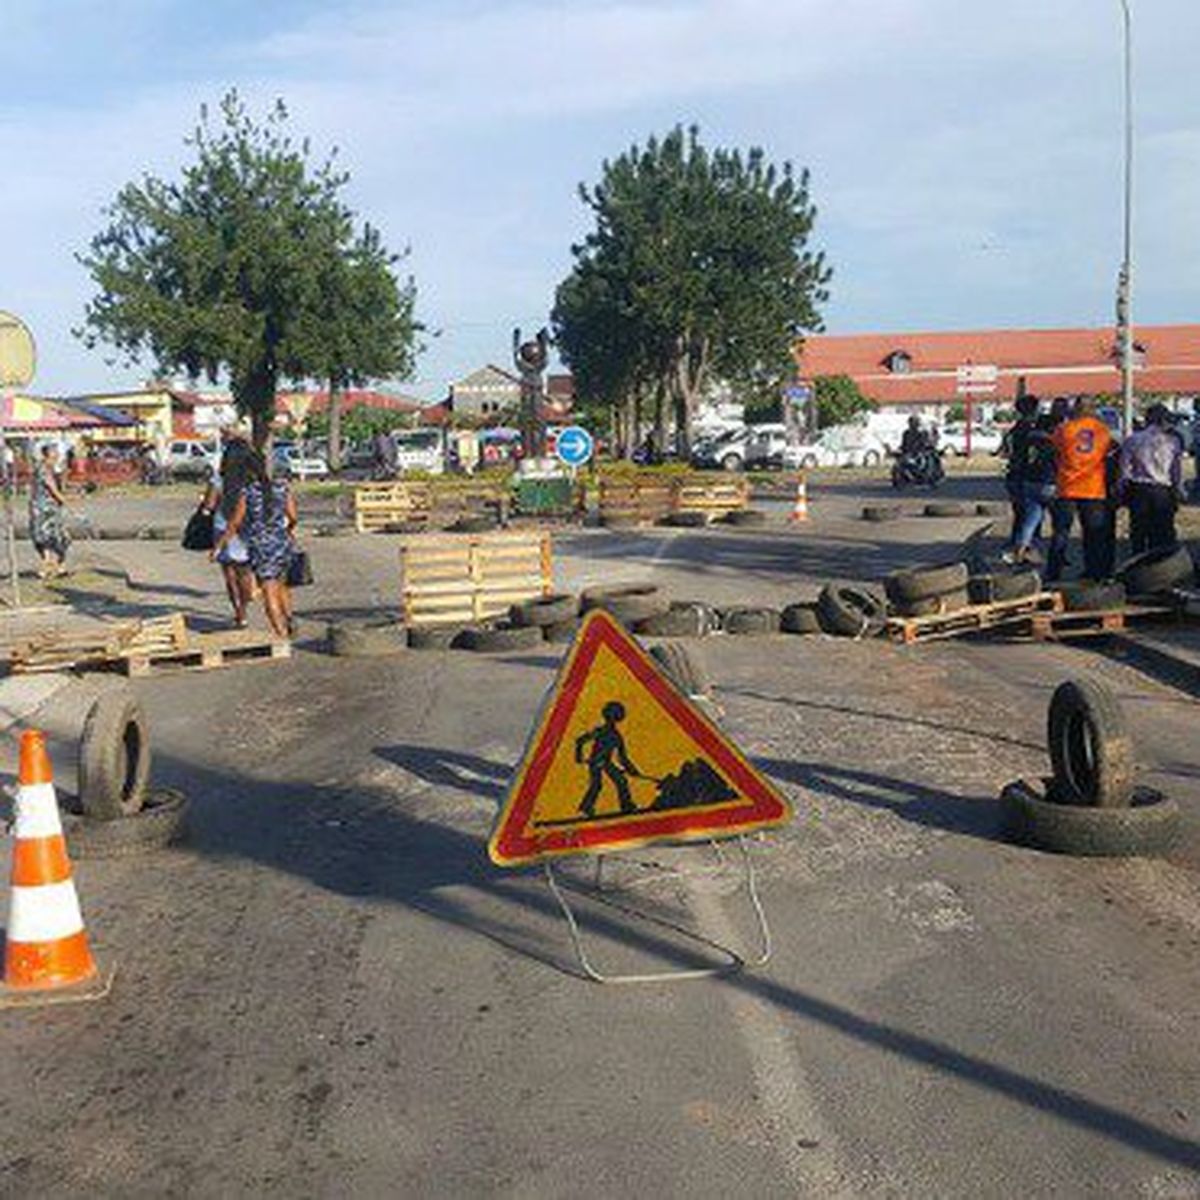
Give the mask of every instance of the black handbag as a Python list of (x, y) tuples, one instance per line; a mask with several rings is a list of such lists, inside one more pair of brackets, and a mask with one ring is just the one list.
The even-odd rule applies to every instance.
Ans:
[(200, 507), (189, 518), (182, 539), (182, 547), (187, 550), (196, 551), (211, 551), (215, 544), (214, 521), (213, 514)]
[(291, 587), (300, 587), (310, 585), (314, 583), (310, 559), (308, 553), (300, 547), (294, 547), (287, 571), (287, 584)]

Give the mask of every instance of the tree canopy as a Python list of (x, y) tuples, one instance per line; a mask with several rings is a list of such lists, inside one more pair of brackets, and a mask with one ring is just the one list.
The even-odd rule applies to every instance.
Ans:
[(874, 406), (868, 397), (864, 395), (854, 380), (846, 375), (818, 376), (814, 382), (817, 422), (817, 427), (822, 428), (851, 422), (855, 416), (872, 410)]
[(288, 113), (280, 100), (261, 124), (255, 122), (234, 90), (222, 99), (215, 122), (203, 108), (199, 125), (186, 143), (195, 153), (177, 181), (148, 178), (125, 186), (104, 213), (109, 222), (80, 258), (99, 290), (87, 308), (83, 336), (89, 346), (107, 341), (134, 362), (149, 355), (161, 370), (215, 379), (225, 373), (240, 411), (252, 419), (256, 444), (266, 441), (274, 411), (279, 380), (327, 380), (333, 389), (411, 373), (420, 327), (414, 317), (415, 287), (411, 279), (401, 285), (392, 270), (399, 257), (388, 252), (373, 227), (356, 228), (355, 216), (341, 198), (348, 176), (334, 167), (334, 155), (314, 163), (307, 139), (297, 145), (287, 131)]
[(595, 228), (573, 249), (574, 267), (557, 291), (553, 322), (560, 353), (576, 376), (577, 393), (628, 413), (653, 403), (660, 432), (665, 408), (673, 414), (684, 451), (698, 404), (708, 384), (720, 379), (757, 395), (777, 387), (792, 374), (792, 348), (805, 330), (820, 329), (819, 305), (826, 299), (830, 272), (822, 254), (807, 249), (817, 210), (809, 198), (808, 172), (768, 163), (762, 150), (705, 149), (697, 129), (676, 128), (660, 140), (654, 138), (603, 164), (600, 183), (580, 186), (580, 196), (595, 218)]

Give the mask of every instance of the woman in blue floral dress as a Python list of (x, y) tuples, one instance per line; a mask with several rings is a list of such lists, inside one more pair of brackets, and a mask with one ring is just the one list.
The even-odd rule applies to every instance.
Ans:
[(254, 451), (250, 461), (250, 478), (229, 518), (226, 529), (214, 546), (213, 557), (218, 557), (234, 537), (240, 536), (247, 549), (250, 567), (260, 586), (269, 625), (278, 637), (287, 639), (293, 631), (292, 603), (286, 576), (294, 553), (294, 538), (297, 522), (295, 498), (285, 480), (271, 480), (262, 452)]
[(39, 573), (43, 578), (64, 574), (66, 555), (70, 540), (65, 527), (63, 512), (65, 500), (58, 477), (58, 452), (54, 446), (49, 445), (42, 448), (34, 469), (31, 482), (29, 511), (30, 537), (43, 563)]

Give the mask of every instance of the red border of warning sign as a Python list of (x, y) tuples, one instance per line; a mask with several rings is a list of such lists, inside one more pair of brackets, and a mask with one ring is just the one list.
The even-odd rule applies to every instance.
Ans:
[[(789, 804), (702, 715), (686, 702), (662, 675), (646, 652), (603, 610), (595, 610), (586, 616), (528, 747), (500, 813), (489, 844), (489, 854), (498, 865), (513, 866), (548, 857), (623, 846), (630, 847), (657, 840), (721, 837), (782, 824), (792, 818)], [(607, 646), (636, 677), (666, 713), (720, 769), (747, 803), (707, 810), (645, 815), (644, 821), (625, 816), (584, 826), (527, 835), (525, 830), (538, 795), (558, 751), (601, 646)]]

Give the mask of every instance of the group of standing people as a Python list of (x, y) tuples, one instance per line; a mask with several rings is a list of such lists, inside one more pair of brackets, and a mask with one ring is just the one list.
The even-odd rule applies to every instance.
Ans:
[(226, 443), (217, 475), (208, 488), (201, 506), (213, 516), (214, 546), (210, 556), (221, 565), (236, 626), (246, 625), (248, 606), (260, 594), (268, 622), (276, 637), (289, 638), (294, 632), (295, 625), (288, 575), (296, 549), (297, 512), (295, 498), (285, 479), (271, 477), (265, 456), (239, 437)]
[(1044, 574), (1048, 583), (1062, 579), (1073, 529), (1077, 520), (1081, 531), (1084, 577), (1095, 582), (1112, 577), (1115, 567), (1117, 510), (1124, 505), (1129, 509), (1131, 551), (1135, 554), (1176, 544), (1175, 514), (1184, 494), (1182, 473), (1186, 437), (1173, 425), (1166, 406), (1155, 404), (1146, 412), (1144, 425), (1120, 444), (1097, 413), (1095, 401), (1084, 397), (1073, 404), (1057, 398), (1044, 413), (1036, 396), (1024, 395), (1017, 402), (1018, 420), (1008, 433), (1003, 451), (1008, 457), (1006, 483), (1013, 509), (1013, 526), (1007, 558), (1018, 563), (1029, 559), (1048, 514), (1051, 533)]

